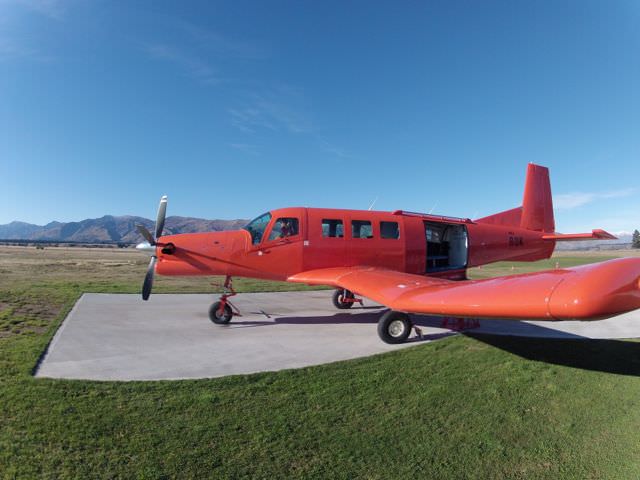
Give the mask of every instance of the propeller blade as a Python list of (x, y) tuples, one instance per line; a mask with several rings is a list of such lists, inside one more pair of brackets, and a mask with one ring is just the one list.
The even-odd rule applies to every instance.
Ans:
[(156, 242), (150, 232), (142, 225), (139, 224), (135, 226), (137, 230), (144, 239), (151, 245), (155, 245)]
[(164, 226), (166, 213), (167, 203), (167, 196), (165, 195), (161, 197), (161, 198), (158, 210), (156, 222), (155, 239), (161, 237)]
[(145, 302), (149, 298), (152, 288), (155, 269), (155, 265), (158, 257), (153, 256), (150, 261), (147, 272), (144, 279), (142, 290), (142, 297)]

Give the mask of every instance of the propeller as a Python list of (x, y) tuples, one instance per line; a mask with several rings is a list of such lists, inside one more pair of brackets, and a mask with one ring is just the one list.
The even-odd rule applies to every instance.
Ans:
[(149, 298), (153, 284), (155, 265), (157, 261), (157, 256), (152, 256), (145, 276), (142, 288), (142, 297), (145, 302)]
[(164, 228), (167, 204), (167, 195), (161, 197), (156, 218), (155, 231), (153, 236), (146, 227), (140, 224), (136, 225), (136, 229), (145, 240), (137, 245), (135, 249), (151, 254), (151, 258), (144, 280), (142, 288), (142, 297), (144, 301), (148, 300), (152, 289), (155, 267), (157, 262), (156, 247), (163, 244), (157, 243), (157, 239), (161, 237)]

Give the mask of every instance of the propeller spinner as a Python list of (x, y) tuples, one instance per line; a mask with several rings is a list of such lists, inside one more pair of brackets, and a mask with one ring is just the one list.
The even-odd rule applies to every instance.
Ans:
[(145, 240), (137, 245), (135, 249), (151, 254), (151, 258), (144, 280), (142, 288), (142, 297), (145, 302), (149, 298), (152, 288), (156, 262), (157, 263), (156, 248), (159, 244), (156, 240), (162, 236), (166, 215), (167, 195), (161, 197), (156, 219), (155, 230), (155, 235), (152, 235), (147, 228), (142, 225), (136, 225), (137, 230)]

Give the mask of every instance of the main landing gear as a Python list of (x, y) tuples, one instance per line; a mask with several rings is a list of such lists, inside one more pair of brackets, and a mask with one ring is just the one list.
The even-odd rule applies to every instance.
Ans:
[[(408, 338), (413, 328), (419, 339), (423, 339), (422, 330), (410, 320), (409, 315), (398, 311), (390, 310), (383, 314), (378, 323), (377, 329), (380, 339), (386, 343), (391, 344), (397, 344), (404, 343)], [(473, 318), (459, 318), (443, 317), (441, 327), (454, 331), (461, 331), (473, 329), (480, 327), (480, 320)]]
[[(389, 344), (397, 344), (404, 343), (408, 338), (413, 328), (419, 338), (422, 338), (422, 330), (414, 324), (406, 313), (390, 310), (383, 314), (378, 323), (378, 334), (381, 340)], [(354, 293), (346, 289), (340, 289), (335, 290), (332, 297), (332, 301), (335, 307), (339, 309), (348, 309), (352, 307), (354, 303), (359, 303), (363, 305), (362, 299), (356, 297)]]
[(239, 310), (227, 298), (237, 295), (232, 285), (232, 278), (228, 275), (223, 286), (223, 293), (218, 301), (212, 304), (209, 309), (209, 317), (212, 322), (216, 324), (228, 324), (234, 315), (241, 316)]
[(332, 301), (335, 307), (339, 309), (348, 309), (352, 307), (354, 303), (359, 303), (362, 307), (363, 303), (362, 298), (356, 298), (354, 293), (346, 289), (338, 289), (333, 293)]
[(418, 338), (422, 339), (422, 330), (412, 322), (407, 313), (391, 310), (385, 313), (380, 319), (377, 327), (379, 338), (386, 343), (391, 344), (397, 344), (404, 343), (408, 338), (413, 328)]

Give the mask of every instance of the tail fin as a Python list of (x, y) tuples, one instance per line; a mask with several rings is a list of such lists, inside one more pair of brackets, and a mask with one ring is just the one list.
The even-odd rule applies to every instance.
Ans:
[(555, 232), (555, 225), (548, 167), (537, 166), (531, 163), (528, 166), (523, 199), (521, 224), (519, 225), (525, 229), (546, 232)]
[(555, 232), (555, 224), (548, 168), (530, 163), (527, 170), (523, 200), (522, 206), (476, 220), (479, 223), (483, 223), (517, 227), (542, 232)]

